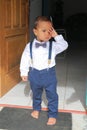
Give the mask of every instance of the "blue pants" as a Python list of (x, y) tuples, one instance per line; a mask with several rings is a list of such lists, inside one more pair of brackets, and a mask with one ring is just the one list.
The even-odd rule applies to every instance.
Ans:
[(45, 89), (46, 95), (48, 102), (48, 117), (52, 117), (56, 118), (58, 113), (58, 95), (56, 91), (57, 83), (56, 75), (55, 71), (55, 67), (52, 67), (52, 68), (40, 70), (39, 72), (39, 70), (30, 68), (29, 74), (29, 78), (31, 89), (33, 93), (33, 109), (36, 110), (40, 111), (41, 109), (42, 95), (43, 89)]

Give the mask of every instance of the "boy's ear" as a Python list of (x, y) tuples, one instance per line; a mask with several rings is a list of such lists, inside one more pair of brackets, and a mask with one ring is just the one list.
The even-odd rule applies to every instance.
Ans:
[(36, 36), (37, 34), (37, 30), (35, 29), (33, 29), (33, 32)]

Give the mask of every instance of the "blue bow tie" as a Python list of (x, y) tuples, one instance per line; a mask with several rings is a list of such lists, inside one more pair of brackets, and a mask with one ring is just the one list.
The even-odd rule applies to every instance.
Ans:
[(35, 45), (36, 49), (37, 48), (41, 46), (45, 48), (46, 48), (46, 43), (42, 43), (42, 44), (36, 42)]

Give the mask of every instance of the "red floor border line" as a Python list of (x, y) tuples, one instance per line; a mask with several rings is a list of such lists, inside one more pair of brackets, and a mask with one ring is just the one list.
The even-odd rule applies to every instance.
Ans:
[[(87, 111), (83, 111), (73, 110), (68, 110), (60, 109), (57, 111), (62, 112), (76, 114), (83, 114), (87, 115)], [(4, 104), (0, 104), (0, 107), (5, 107), (18, 108), (31, 109), (33, 108), (30, 106), (22, 106), (16, 105)], [(47, 111), (49, 109), (45, 108), (42, 108), (43, 111)]]

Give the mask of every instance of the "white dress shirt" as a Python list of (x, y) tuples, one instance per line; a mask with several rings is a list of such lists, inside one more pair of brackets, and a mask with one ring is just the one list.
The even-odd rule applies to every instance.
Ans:
[(55, 60), (56, 55), (62, 52), (67, 49), (68, 45), (68, 44), (64, 39), (62, 35), (57, 35), (54, 39), (56, 40), (52, 42), (52, 53), (51, 51), (52, 55), (51, 58), (51, 62), (48, 67), (48, 63), (49, 47), (49, 40), (47, 43), (46, 41), (47, 47), (45, 48), (41, 46), (37, 48), (35, 47), (35, 43), (37, 42), (41, 43), (35, 39), (33, 40), (32, 51), (33, 63), (31, 62), (30, 51), (30, 43), (27, 44), (24, 50), (21, 58), (20, 67), (20, 72), (21, 74), (19, 75), (23, 76), (27, 76), (29, 71), (29, 67), (32, 67), (38, 70), (40, 70), (45, 69), (49, 67), (50, 68), (56, 65)]

